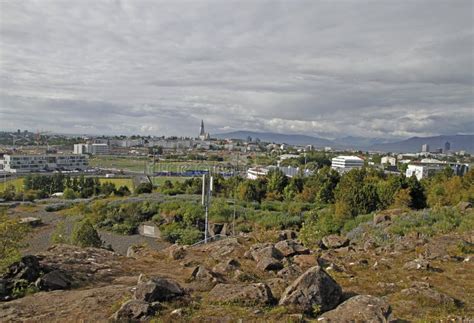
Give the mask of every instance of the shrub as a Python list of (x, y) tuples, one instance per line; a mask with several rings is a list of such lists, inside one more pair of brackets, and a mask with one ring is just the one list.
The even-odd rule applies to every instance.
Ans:
[(102, 246), (102, 242), (97, 231), (94, 228), (91, 222), (87, 219), (79, 222), (75, 224), (72, 234), (71, 239), (72, 243), (81, 247), (94, 247), (98, 248)]
[(71, 200), (76, 198), (76, 194), (73, 189), (69, 188), (67, 188), (64, 190), (63, 197), (65, 199)]
[(53, 232), (50, 239), (52, 243), (57, 244), (66, 244), (70, 242), (70, 240), (66, 233), (65, 226), (64, 222), (62, 222), (58, 224), (56, 228)]
[(147, 182), (148, 183), (141, 183), (135, 188), (135, 192), (136, 194), (151, 193), (153, 190), (153, 186), (151, 183)]
[(187, 228), (179, 230), (179, 237), (177, 241), (180, 244), (187, 245), (191, 245), (203, 239), (203, 233), (197, 229), (191, 227), (187, 227)]
[(0, 211), (0, 273), (9, 265), (14, 262), (19, 260), (21, 256), (19, 249), (25, 245), (22, 242), (29, 228), (25, 225), (20, 224), (17, 220), (11, 219), (3, 212)]

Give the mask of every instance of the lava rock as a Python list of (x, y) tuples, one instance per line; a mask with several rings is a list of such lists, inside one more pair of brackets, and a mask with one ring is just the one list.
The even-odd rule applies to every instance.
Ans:
[(284, 292), (280, 300), (279, 305), (284, 306), (290, 306), (295, 308), (304, 312), (311, 312), (315, 305), (319, 306), (321, 311), (327, 311), (333, 309), (338, 305), (342, 295), (342, 289), (321, 267), (316, 266), (309, 269), (294, 281)]

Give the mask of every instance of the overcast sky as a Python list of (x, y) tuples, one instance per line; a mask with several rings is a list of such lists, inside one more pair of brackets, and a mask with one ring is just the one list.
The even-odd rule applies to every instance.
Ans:
[(58, 132), (99, 134), (196, 135), (202, 118), (211, 133), (245, 130), (308, 134), (330, 138), (348, 136), (381, 137), (401, 137), (464, 133), (474, 133), (474, 71), (473, 54), (474, 42), (473, 1), (438, 0), (420, 1), (409, 0), (387, 1), (226, 1), (105, 1), (95, 0), (57, 1), (44, 0), (32, 1), (0, 1), (0, 129), (38, 129)]

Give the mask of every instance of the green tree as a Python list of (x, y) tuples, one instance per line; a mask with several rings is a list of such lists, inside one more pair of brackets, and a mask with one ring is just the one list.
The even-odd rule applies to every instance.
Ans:
[(82, 247), (94, 247), (98, 248), (102, 246), (102, 242), (97, 231), (96, 231), (91, 222), (87, 219), (79, 222), (75, 224), (71, 237), (71, 242), (75, 245)]

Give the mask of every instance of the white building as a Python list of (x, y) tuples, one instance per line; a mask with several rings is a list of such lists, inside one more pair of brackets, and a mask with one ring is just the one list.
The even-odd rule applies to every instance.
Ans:
[(92, 144), (75, 144), (74, 147), (74, 154), (78, 154), (76, 155), (82, 154), (103, 155), (109, 154), (110, 150), (108, 144), (102, 143), (96, 143)]
[(332, 158), (332, 162), (331, 167), (336, 170), (342, 172), (350, 171), (352, 169), (358, 169), (363, 167), (364, 165), (364, 160), (356, 156), (340, 156)]
[(261, 167), (249, 168), (247, 171), (247, 177), (248, 179), (252, 179), (254, 180), (260, 177), (264, 177), (267, 176), (268, 172), (273, 169), (278, 169), (284, 173), (287, 177), (291, 178), (300, 174), (302, 174), (302, 176), (309, 176), (313, 174), (313, 172), (309, 170), (301, 170), (301, 169), (297, 167), (297, 168), (289, 166), (282, 167), (274, 166), (269, 166), (267, 167)]
[(392, 166), (396, 166), (396, 158), (391, 156), (385, 156), (381, 158), (381, 164), (384, 165)]
[(4, 168), (6, 172), (17, 173), (48, 171), (61, 170), (83, 170), (88, 168), (88, 163), (87, 156), (83, 155), (4, 155)]
[(408, 165), (408, 167), (406, 171), (406, 177), (412, 177), (414, 174), (418, 180), (420, 180), (429, 176), (429, 166), (419, 165)]

